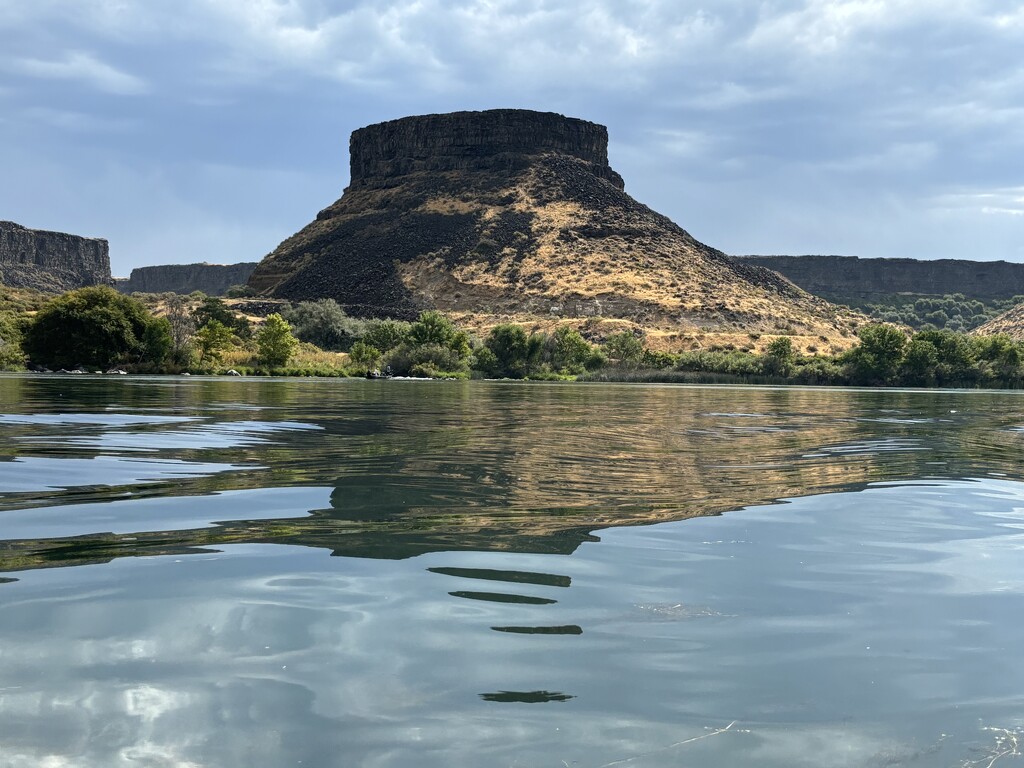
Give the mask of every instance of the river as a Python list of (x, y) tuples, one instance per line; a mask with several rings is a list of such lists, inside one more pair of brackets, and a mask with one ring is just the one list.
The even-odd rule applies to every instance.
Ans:
[(1006, 766), (1020, 763), (1024, 730), (1024, 394), (1003, 392), (452, 382), (23, 376), (0, 376), (0, 764), (3, 768), (444, 766), (589, 768), (675, 766)]

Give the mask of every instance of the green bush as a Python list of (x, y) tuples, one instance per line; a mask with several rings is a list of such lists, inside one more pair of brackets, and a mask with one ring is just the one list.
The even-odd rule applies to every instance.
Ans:
[(251, 338), (251, 327), (247, 318), (236, 315), (223, 300), (217, 297), (205, 296), (198, 307), (192, 313), (195, 324), (200, 329), (214, 319), (231, 330), (234, 334), (243, 339)]
[(622, 331), (607, 338), (603, 345), (603, 352), (611, 363), (624, 367), (637, 367), (641, 360), (644, 349), (642, 341), (628, 331)]
[(19, 321), (12, 313), (0, 312), (0, 370), (19, 370), (24, 366), (25, 355), (22, 349), (22, 333)]
[(847, 353), (845, 360), (852, 383), (863, 385), (881, 385), (894, 383), (898, 371), (903, 360), (904, 351), (907, 344), (907, 337), (900, 329), (889, 325), (877, 324), (863, 327), (859, 332), (860, 344)]
[(201, 366), (218, 363), (227, 349), (233, 344), (234, 336), (231, 329), (216, 319), (210, 319), (203, 325), (195, 335), (194, 342), (199, 354), (197, 364)]
[(349, 351), (354, 343), (363, 336), (365, 329), (365, 322), (348, 316), (334, 299), (322, 299), (315, 301), (302, 302), (293, 308), (286, 311), (283, 316), (291, 325), (293, 334), (300, 340), (313, 344), (322, 349), (336, 351)]
[(435, 343), (413, 344), (406, 343), (390, 351), (384, 358), (383, 362), (391, 367), (393, 372), (397, 375), (440, 376), (450, 376), (456, 374), (464, 374), (469, 370), (466, 358), (450, 347)]
[(260, 362), (271, 368), (283, 367), (293, 355), (298, 346), (299, 342), (292, 333), (290, 324), (279, 314), (274, 313), (268, 316), (256, 335), (257, 356)]
[(587, 361), (593, 353), (593, 347), (581, 335), (578, 330), (566, 325), (558, 327), (547, 339), (545, 345), (544, 358), (555, 371), (559, 371), (577, 374), (585, 370)]
[(138, 300), (121, 294), (106, 286), (79, 289), (62, 295), (48, 302), (33, 319), (26, 330), (23, 343), (24, 350), (34, 362), (53, 368), (69, 368), (79, 365), (102, 369), (118, 364), (129, 365), (134, 364), (161, 365), (170, 348), (169, 327), (165, 321), (157, 321)]
[(411, 324), (407, 322), (386, 319), (384, 320), (370, 320), (365, 323), (365, 328), (361, 340), (366, 344), (384, 352), (388, 352), (408, 340)]
[(229, 298), (246, 298), (254, 296), (255, 294), (254, 290), (247, 285), (243, 284), (231, 285), (225, 292), (225, 296)]
[(377, 364), (382, 356), (382, 352), (375, 347), (364, 342), (360, 341), (353, 344), (350, 353), (350, 360), (357, 365), (371, 368)]
[(528, 335), (522, 326), (514, 324), (500, 324), (492, 329), (484, 344), (492, 355), (483, 357), (477, 355), (477, 366), (487, 365), (487, 368), (481, 368), (487, 375), (506, 378), (523, 378), (538, 370), (541, 356), (547, 338), (540, 334)]

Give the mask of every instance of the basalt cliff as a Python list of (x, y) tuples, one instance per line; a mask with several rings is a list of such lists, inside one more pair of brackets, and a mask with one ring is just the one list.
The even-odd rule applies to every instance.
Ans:
[(29, 229), (10, 221), (0, 221), (0, 285), (22, 288), (31, 288), (51, 293), (57, 293), (86, 286), (111, 284), (111, 278), (108, 243), (103, 239), (82, 237), (65, 233)]
[(969, 298), (987, 301), (1024, 295), (1024, 264), (1001, 261), (976, 261), (952, 259), (920, 260), (905, 258), (862, 258), (846, 256), (806, 255), (802, 256), (734, 256), (739, 263), (767, 267), (780, 273), (806, 291), (833, 301), (855, 305), (891, 301), (895, 295), (932, 296), (961, 293)]
[(231, 287), (245, 284), (257, 265), (254, 261), (225, 265), (203, 263), (160, 265), (136, 268), (131, 271), (129, 278), (116, 280), (115, 287), (123, 293), (141, 292), (146, 293), (161, 293), (168, 292), (187, 294), (197, 291), (213, 296), (222, 296)]
[(608, 165), (608, 133), (604, 126), (555, 114), (515, 110), (497, 110), (404, 118), (363, 128), (352, 133), (350, 144), (351, 176), (343, 196), (259, 263), (248, 284), (262, 295), (297, 300), (333, 297), (353, 315), (411, 317), (426, 307), (439, 309), (473, 330), (483, 331), (499, 322), (519, 322), (542, 328), (568, 321), (595, 338), (623, 328), (645, 333), (651, 346), (680, 349), (730, 343), (750, 347), (763, 335), (790, 334), (798, 347), (841, 348), (848, 346), (861, 317), (812, 296), (771, 270), (733, 261), (626, 194), (623, 179)]

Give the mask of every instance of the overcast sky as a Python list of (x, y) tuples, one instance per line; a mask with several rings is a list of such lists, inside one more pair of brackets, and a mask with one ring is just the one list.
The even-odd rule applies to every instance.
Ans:
[(338, 197), (348, 180), (348, 134), (359, 126), (412, 114), (506, 107), (554, 111), (606, 124), (611, 134), (610, 158), (633, 196), (675, 220), (700, 240), (731, 253), (834, 253), (875, 257), (1024, 259), (1024, 2), (1017, 0), (225, 0), (0, 0), (0, 219), (109, 239), (114, 274), (153, 263), (258, 260)]

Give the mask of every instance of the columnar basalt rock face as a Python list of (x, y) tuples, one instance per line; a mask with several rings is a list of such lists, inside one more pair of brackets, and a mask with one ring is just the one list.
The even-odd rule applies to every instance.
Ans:
[(531, 158), (549, 152), (569, 156), (587, 163), (594, 174), (610, 181), (621, 189), (624, 185), (621, 177), (610, 168), (608, 160), (608, 134), (605, 126), (552, 113), (541, 113), (522, 110), (493, 110), (484, 112), (466, 112), (405, 118), (369, 126), (353, 132), (350, 142), (351, 187), (378, 186), (411, 173), (457, 171), (510, 172), (527, 168)]
[(116, 288), (123, 293), (141, 292), (146, 293), (161, 293), (170, 292), (184, 294), (200, 291), (212, 296), (224, 295), (230, 287), (245, 284), (257, 265), (254, 261), (227, 265), (220, 265), (203, 263), (147, 266), (133, 269), (128, 279), (117, 281)]
[(541, 329), (568, 322), (595, 340), (620, 329), (646, 333), (651, 347), (696, 348), (718, 343), (750, 348), (772, 333), (789, 333), (798, 347), (846, 347), (860, 318), (811, 296), (770, 270), (736, 263), (717, 250), (699, 243), (679, 226), (626, 195), (622, 178), (608, 164), (608, 132), (603, 126), (554, 114), (511, 109), (405, 118), (356, 130), (351, 138), (351, 182), (344, 195), (262, 261), (249, 280), (250, 287), (265, 295), (294, 300), (333, 298), (354, 315), (409, 318), (428, 308), (439, 309), (474, 331), (483, 332), (498, 322), (521, 322)]
[(15, 287), (32, 288), (49, 292), (59, 292), (92, 285), (110, 284), (111, 280), (108, 242), (103, 239), (82, 237), (65, 233), (29, 229), (10, 221), (0, 221), (0, 284)]
[(960, 293), (978, 300), (1004, 299), (1024, 294), (1024, 265), (1002, 261), (985, 262), (947, 259), (935, 260), (919, 260), (904, 258), (866, 258), (820, 255), (798, 256), (735, 256), (742, 263), (767, 267), (780, 273), (804, 290), (831, 300), (842, 301), (867, 302), (901, 293), (917, 295), (942, 295)]

